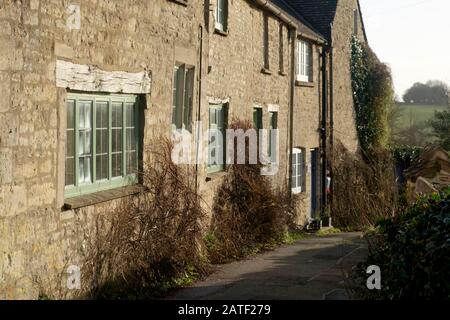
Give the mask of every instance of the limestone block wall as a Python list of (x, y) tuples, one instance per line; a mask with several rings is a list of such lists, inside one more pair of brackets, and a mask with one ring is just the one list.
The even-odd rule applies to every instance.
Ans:
[[(320, 133), (319, 128), (321, 127), (322, 85), (321, 81), (322, 77), (320, 53), (322, 52), (322, 47), (313, 44), (312, 55), (313, 53), (312, 81), (307, 85), (297, 83), (295, 91), (294, 128), (293, 144), (295, 148), (299, 148), (305, 150), (305, 184), (304, 192), (298, 196), (303, 204), (301, 207), (301, 212), (299, 224), (306, 224), (311, 216), (310, 212), (311, 204), (311, 184), (312, 174), (311, 149), (320, 149)], [(316, 181), (320, 184), (320, 175), (318, 175)]]
[[(187, 6), (173, 0), (129, 1), (105, 0), (78, 0), (80, 23), (78, 27), (70, 0), (51, 1), (37, 0), (5, 0), (0, 2), (0, 267), (0, 299), (17, 298), (37, 298), (44, 282), (58, 289), (62, 285), (55, 280), (69, 265), (81, 265), (86, 244), (92, 237), (98, 217), (107, 215), (128, 198), (118, 199), (73, 210), (64, 210), (64, 174), (66, 106), (67, 89), (56, 86), (56, 61), (61, 60), (80, 65), (92, 65), (105, 72), (147, 73), (151, 80), (151, 91), (143, 96), (145, 100), (143, 139), (144, 149), (157, 137), (170, 135), (172, 114), (173, 67), (177, 63), (185, 63), (196, 68), (193, 108), (193, 119), (200, 118), (206, 131), (208, 122), (208, 101), (216, 99), (229, 101), (229, 117), (252, 120), (253, 107), (263, 107), (264, 128), (268, 127), (268, 110), (278, 110), (280, 168), (278, 174), (273, 177), (274, 185), (287, 185), (289, 141), (290, 46), (286, 26), (277, 18), (269, 14), (269, 73), (263, 73), (263, 11), (250, 0), (229, 0), (228, 35), (214, 33), (214, 15), (201, 0), (189, 0)], [(313, 87), (296, 87), (294, 114), (294, 146), (309, 148), (318, 147), (318, 124), (320, 105), (319, 69), (315, 67)], [(207, 206), (211, 207), (215, 189), (221, 180), (220, 176), (207, 181), (206, 166), (200, 165), (199, 179), (201, 192), (206, 200)], [(280, 23), (282, 27), (283, 68), (280, 68)], [(306, 192), (302, 208), (304, 219), (310, 204)], [(318, 54), (314, 50), (314, 65), (318, 64)], [(203, 30), (202, 53), (200, 47), (202, 26)], [(144, 162), (150, 154), (144, 151)], [(199, 73), (201, 60), (203, 65), (202, 74)]]
[[(229, 101), (229, 120), (234, 118), (252, 121), (253, 108), (261, 107), (263, 111), (263, 128), (269, 128), (269, 110), (276, 106), (278, 113), (280, 166), (277, 174), (272, 178), (275, 186), (287, 186), (288, 178), (290, 174), (288, 162), (289, 152), (289, 101), (291, 81), (290, 74), (291, 64), (291, 43), (289, 39), (288, 27), (276, 17), (256, 6), (250, 1), (229, 1), (229, 8), (228, 29), (226, 34), (214, 33), (213, 24), (210, 30), (208, 64), (211, 70), (206, 79), (207, 83), (207, 96), (217, 99), (223, 99)], [(309, 149), (319, 147), (319, 138), (318, 131), (320, 116), (320, 72), (318, 47), (314, 46), (314, 78), (312, 86), (297, 86), (295, 90), (294, 113), (294, 146)], [(310, 192), (306, 191), (301, 197), (299, 224), (305, 224), (310, 206)], [(204, 184), (205, 196), (211, 203), (214, 196), (216, 188), (223, 181), (219, 175)], [(264, 15), (268, 16), (268, 70), (262, 71), (264, 64)], [(308, 171), (307, 182), (310, 186), (310, 173)], [(214, 15), (209, 17), (213, 21)], [(212, 1), (213, 7), (216, 1)], [(280, 33), (280, 24), (282, 29)], [(309, 164), (309, 155), (307, 159)]]
[[(262, 108), (263, 118), (263, 128), (267, 129), (269, 125), (269, 110), (278, 110), (279, 146), (280, 166), (277, 174), (271, 178), (276, 186), (287, 185), (288, 169), (287, 163), (288, 139), (288, 127), (290, 78), (288, 74), (290, 58), (287, 26), (276, 17), (256, 6), (250, 1), (229, 1), (228, 29), (226, 34), (220, 34), (214, 31), (214, 23), (211, 24), (209, 42), (209, 55), (208, 64), (210, 71), (206, 78), (207, 96), (210, 100), (221, 99), (229, 101), (229, 123), (235, 119), (246, 120), (253, 124), (253, 108), (258, 107)], [(266, 73), (261, 72), (264, 66), (264, 13), (268, 18), (268, 55), (269, 67)], [(206, 196), (212, 201), (216, 188), (222, 180), (219, 174), (204, 184), (204, 190), (208, 190)], [(284, 43), (281, 50), (283, 55), (280, 62), (280, 41)], [(283, 29), (281, 39), (280, 38), (280, 23)], [(214, 16), (211, 12), (210, 19), (214, 22)], [(212, 0), (212, 5), (215, 6), (216, 2)], [(208, 119), (206, 113), (204, 119)]]
[[(357, 152), (359, 143), (357, 135), (351, 81), (350, 67), (351, 51), (350, 43), (354, 30), (354, 10), (359, 10), (357, 0), (339, 0), (337, 10), (332, 29), (333, 59), (333, 65), (334, 73), (333, 82), (334, 90), (333, 94), (334, 100), (334, 139), (339, 140), (352, 152)], [(362, 23), (361, 19), (358, 19), (358, 29), (357, 34), (361, 41), (365, 41)]]
[(204, 15), (203, 1), (190, 0), (188, 6), (166, 0), (139, 1), (91, 0), (78, 1), (80, 12), (80, 27), (68, 28), (68, 22), (73, 27), (69, 7), (72, 1), (25, 0), (21, 1), (5, 0), (0, 2), (0, 248), (0, 299), (15, 298), (38, 298), (40, 280), (49, 279), (63, 271), (67, 264), (78, 264), (83, 246), (83, 241), (89, 234), (97, 215), (110, 212), (121, 200), (117, 200), (72, 211), (63, 211), (64, 187), (65, 106), (66, 90), (57, 87), (55, 81), (56, 60), (65, 60), (73, 63), (94, 65), (107, 71), (141, 72), (148, 69), (153, 82), (151, 93), (146, 96), (144, 144), (149, 144), (152, 138), (161, 135), (169, 135), (172, 112), (172, 81), (174, 64), (177, 58), (184, 58), (196, 66), (199, 45), (198, 36), (199, 25), (203, 23)]

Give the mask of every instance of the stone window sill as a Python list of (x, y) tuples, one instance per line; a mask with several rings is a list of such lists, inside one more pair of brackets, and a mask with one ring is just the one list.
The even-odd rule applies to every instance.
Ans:
[(224, 177), (228, 174), (227, 173), (226, 171), (218, 171), (220, 172), (211, 173), (207, 174), (206, 181), (207, 182), (208, 182), (223, 178)]
[(220, 29), (215, 28), (214, 32), (217, 34), (225, 37), (228, 36), (228, 32), (226, 29), (225, 31)]
[(287, 73), (284, 71), (279, 71), (279, 75), (282, 76), (287, 76)]
[(142, 185), (134, 185), (115, 189), (98, 192), (73, 198), (65, 199), (64, 210), (71, 210), (94, 205), (102, 203), (116, 199), (122, 198), (133, 195), (138, 194), (148, 189)]
[(308, 82), (300, 81), (296, 80), (295, 83), (296, 86), (303, 87), (315, 87), (315, 83), (313, 82)]
[(302, 200), (306, 200), (308, 199), (308, 195), (306, 191), (303, 191), (299, 193), (292, 193), (293, 197), (297, 198), (297, 200), (302, 201)]
[(188, 0), (168, 0), (170, 1), (181, 5), (186, 6), (188, 5)]
[(270, 69), (264, 67), (261, 69), (261, 73), (269, 75), (272, 75), (272, 71), (270, 71)]

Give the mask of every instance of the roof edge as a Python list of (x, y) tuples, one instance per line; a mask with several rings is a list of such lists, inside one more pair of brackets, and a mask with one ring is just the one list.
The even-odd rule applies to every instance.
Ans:
[(314, 33), (317, 37), (313, 37), (310, 35), (299, 32), (297, 33), (302, 37), (315, 42), (322, 45), (326, 45), (327, 41), (321, 34), (314, 30), (304, 23), (297, 17), (294, 17), (269, 0), (252, 0), (252, 2), (269, 11), (273, 14), (292, 27), (298, 29), (298, 26), (301, 25), (305, 26), (310, 29), (312, 33)]

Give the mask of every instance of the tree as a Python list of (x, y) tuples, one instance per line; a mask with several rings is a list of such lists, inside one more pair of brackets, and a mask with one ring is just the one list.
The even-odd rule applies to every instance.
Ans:
[(442, 147), (448, 151), (450, 151), (450, 109), (441, 112), (437, 111), (435, 113), (434, 119), (430, 121), (431, 126), (433, 130), (433, 134), (437, 137), (439, 143)]
[(438, 80), (428, 81), (428, 82), (424, 84), (419, 82), (415, 83), (410, 89), (409, 88), (403, 96), (403, 100), (407, 103), (416, 104), (445, 105), (447, 105), (448, 101), (449, 88), (448, 85), (441, 81)]

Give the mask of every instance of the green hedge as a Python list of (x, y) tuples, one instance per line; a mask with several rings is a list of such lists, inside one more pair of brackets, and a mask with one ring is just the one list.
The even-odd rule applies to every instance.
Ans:
[(371, 250), (368, 258), (359, 271), (364, 272), (367, 266), (376, 265), (381, 268), (382, 287), (381, 291), (374, 291), (362, 290), (362, 296), (366, 298), (395, 300), (402, 299), (433, 299), (446, 300), (450, 299), (450, 188), (438, 194), (428, 197), (421, 198), (417, 203), (395, 218), (382, 220), (378, 223), (377, 240)]

